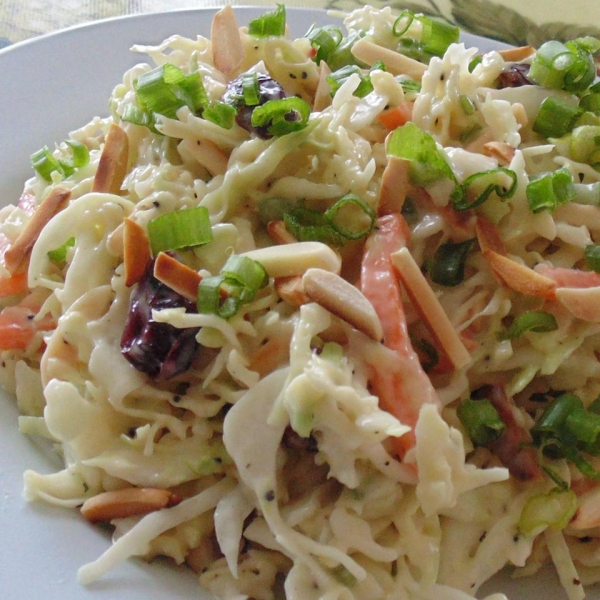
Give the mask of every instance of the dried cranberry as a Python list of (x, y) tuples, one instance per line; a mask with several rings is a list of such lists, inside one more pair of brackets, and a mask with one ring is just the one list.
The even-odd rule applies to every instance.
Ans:
[(222, 97), (223, 102), (232, 105), (237, 111), (236, 121), (242, 127), (251, 133), (256, 133), (260, 138), (267, 139), (272, 137), (267, 131), (268, 126), (254, 127), (251, 123), (252, 114), (256, 106), (262, 105), (271, 100), (278, 100), (286, 97), (285, 92), (278, 82), (268, 75), (261, 73), (257, 73), (258, 95), (259, 102), (257, 105), (249, 106), (245, 103), (243, 89), (243, 76), (238, 77), (229, 83)]
[(514, 63), (500, 73), (497, 79), (499, 89), (511, 87), (518, 87), (526, 85), (534, 85), (533, 81), (529, 79), (528, 74), (530, 69), (530, 65), (522, 63)]
[(198, 344), (195, 338), (199, 328), (179, 329), (167, 323), (160, 323), (152, 320), (152, 310), (183, 307), (189, 312), (197, 312), (196, 305), (153, 277), (153, 265), (152, 263), (131, 294), (130, 309), (121, 340), (121, 350), (126, 359), (137, 369), (158, 380), (168, 379), (187, 370), (194, 358)]

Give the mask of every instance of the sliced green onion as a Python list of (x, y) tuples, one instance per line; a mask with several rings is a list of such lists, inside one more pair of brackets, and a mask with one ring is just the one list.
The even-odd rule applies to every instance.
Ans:
[(248, 106), (255, 106), (260, 103), (258, 78), (256, 72), (245, 72), (242, 76), (242, 84), (244, 103)]
[(30, 159), (32, 167), (41, 177), (47, 181), (52, 181), (52, 172), (58, 172), (64, 177), (68, 177), (78, 168), (86, 166), (89, 162), (89, 150), (83, 143), (69, 139), (64, 142), (71, 149), (72, 155), (70, 158), (59, 159), (54, 156), (46, 146), (31, 155)]
[(591, 42), (595, 38), (580, 38), (569, 42), (563, 43), (553, 40), (544, 43), (538, 50), (532, 61), (529, 73), (529, 77), (537, 83), (551, 89), (562, 89), (573, 92), (580, 92), (588, 88), (594, 81), (596, 70), (593, 54), (598, 51), (598, 44)]
[(277, 136), (285, 135), (303, 129), (308, 125), (310, 114), (310, 105), (305, 101), (297, 97), (290, 97), (281, 99), (268, 101), (264, 104), (256, 107), (252, 112), (251, 123), (253, 127), (262, 127), (267, 126), (267, 130), (269, 134)]
[(43, 148), (32, 154), (30, 158), (31, 164), (34, 169), (41, 177), (47, 181), (51, 181), (51, 174), (56, 171), (61, 172), (61, 168), (57, 158), (53, 156), (48, 147), (44, 146)]
[(580, 398), (573, 394), (562, 394), (550, 404), (536, 422), (531, 431), (535, 442), (541, 442), (543, 437), (549, 434), (554, 435), (558, 435), (563, 428), (570, 412), (579, 408), (583, 408), (583, 404)]
[(148, 234), (153, 255), (155, 256), (162, 251), (168, 251), (200, 245), (209, 242), (213, 239), (208, 210), (204, 207), (195, 207), (164, 214), (148, 222)]
[(570, 412), (567, 416), (565, 423), (567, 430), (575, 436), (578, 441), (586, 445), (586, 447), (594, 446), (597, 442), (600, 434), (600, 415), (591, 412), (582, 408), (580, 408)]
[(235, 315), (243, 304), (247, 303), (254, 299), (259, 290), (268, 284), (269, 278), (263, 266), (259, 263), (247, 257), (236, 255), (232, 255), (222, 269), (220, 275), (203, 278), (198, 287), (197, 305), (199, 312), (217, 314), (222, 318), (227, 319)]
[(600, 272), (600, 244), (591, 244), (586, 246), (584, 250), (585, 262), (586, 266), (590, 269), (596, 272)]
[(355, 43), (364, 36), (364, 32), (360, 31), (361, 32), (356, 32), (342, 39), (341, 41), (332, 53), (325, 60), (332, 71), (335, 71), (347, 65), (354, 64), (364, 67), (367, 66), (359, 61), (357, 61), (352, 53), (352, 49)]
[(221, 276), (210, 276), (202, 279), (198, 287), (197, 304), (198, 311), (202, 313), (219, 314), (221, 307), (221, 288), (224, 278)]
[(463, 280), (466, 261), (476, 239), (473, 238), (462, 242), (454, 243), (447, 243), (440, 245), (436, 251), (429, 269), (429, 274), (432, 281), (437, 284), (449, 287), (459, 285)]
[[(404, 9), (395, 22), (392, 28), (394, 35), (401, 38), (398, 47), (398, 51), (422, 62), (428, 62), (434, 56), (442, 57), (450, 45), (459, 41), (460, 32), (458, 27), (426, 16), (422, 14), (416, 14)], [(406, 37), (402, 37), (407, 33), (414, 20), (421, 22), (421, 34), (418, 40)]]
[(295, 207), (297, 203), (290, 199), (274, 197), (270, 197), (261, 200), (258, 206), (258, 213), (261, 221), (265, 226), (270, 222), (283, 220), (285, 213), (292, 211)]
[[(333, 97), (340, 87), (354, 74), (358, 75), (360, 82), (353, 94), (355, 97), (362, 98), (372, 92), (374, 88), (369, 74), (364, 74), (362, 69), (356, 65), (348, 65), (327, 76), (327, 82), (330, 87), (330, 92)], [(369, 73), (375, 70), (385, 70), (385, 65), (379, 61), (371, 67)]]
[(402, 88), (405, 95), (405, 99), (409, 101), (415, 100), (422, 87), (420, 82), (413, 80), (404, 75), (395, 77), (395, 78), (400, 84)]
[(525, 504), (518, 523), (518, 529), (520, 533), (528, 537), (535, 536), (548, 527), (558, 530), (564, 529), (574, 515), (578, 506), (577, 497), (573, 490), (556, 488), (545, 494), (537, 494), (530, 497)]
[(574, 183), (575, 193), (575, 197), (573, 201), (577, 203), (595, 206), (600, 206), (600, 182), (595, 182), (588, 184)]
[(475, 445), (485, 445), (499, 438), (504, 430), (505, 426), (498, 413), (490, 401), (486, 399), (478, 400), (467, 398), (460, 403), (456, 410), (457, 415), (464, 427), (469, 437)]
[(600, 113), (600, 92), (593, 92), (583, 96), (580, 101), (580, 108), (586, 111), (589, 111), (597, 114)]
[(240, 298), (242, 302), (249, 302), (255, 297), (257, 292), (268, 284), (269, 278), (267, 273), (263, 266), (258, 262), (246, 257), (238, 255), (232, 255), (227, 261), (221, 270), (221, 275), (227, 279), (232, 280), (244, 287)]
[(156, 129), (156, 121), (153, 113), (146, 111), (135, 105), (129, 104), (124, 107), (121, 117), (124, 122), (128, 122), (140, 126), (146, 127), (156, 133), (159, 133)]
[(332, 230), (342, 237), (347, 240), (357, 240), (362, 238), (372, 231), (376, 219), (376, 215), (372, 208), (361, 200), (356, 194), (350, 193), (341, 198), (325, 211), (324, 216), (325, 222), (328, 223)]
[(537, 213), (543, 210), (553, 210), (562, 204), (568, 203), (576, 197), (576, 193), (571, 173), (566, 168), (562, 168), (554, 172), (545, 174), (529, 182), (526, 189), (526, 194), (529, 207), (533, 213)]
[(354, 194), (349, 193), (338, 200), (324, 212), (306, 208), (301, 203), (284, 214), (283, 219), (287, 229), (300, 241), (318, 241), (335, 246), (340, 246), (349, 241), (361, 239), (367, 235), (374, 227), (376, 216), (372, 208)]
[(600, 396), (599, 396), (588, 406), (587, 410), (592, 413), (596, 414), (600, 414)]
[(465, 115), (469, 116), (474, 114), (476, 110), (476, 107), (472, 99), (465, 95), (460, 95), (460, 104), (463, 111)]
[(339, 46), (343, 39), (342, 31), (336, 26), (330, 25), (322, 27), (316, 27), (313, 25), (309, 30), (305, 36), (310, 40), (311, 44), (317, 51), (314, 60), (318, 65), (322, 61), (326, 61), (329, 65), (329, 57), (333, 55), (336, 50)]
[(398, 37), (403, 36), (409, 29), (413, 22), (415, 17), (415, 13), (409, 10), (404, 9), (399, 15), (395, 21), (392, 28), (393, 34)]
[(548, 96), (542, 103), (537, 117), (533, 126), (533, 130), (538, 133), (547, 138), (556, 138), (561, 137), (571, 131), (574, 123), (580, 111), (578, 106), (574, 106), (552, 96)]
[(285, 32), (286, 24), (286, 10), (284, 4), (277, 4), (276, 10), (266, 13), (252, 20), (248, 24), (248, 31), (250, 35), (257, 37), (284, 36)]
[(202, 114), (203, 118), (225, 129), (231, 129), (233, 126), (237, 112), (233, 106), (222, 102), (216, 101), (208, 104)]
[[(465, 210), (472, 209), (483, 204), (494, 192), (499, 199), (510, 199), (514, 194), (517, 187), (517, 176), (515, 172), (502, 166), (494, 169), (473, 174), (464, 181), (461, 187), (462, 191), (461, 197), (453, 201), (453, 207), (457, 210)], [(475, 198), (470, 200), (475, 192)], [(511, 182), (508, 186), (506, 179)]]
[(66, 258), (69, 248), (73, 247), (76, 241), (74, 237), (70, 237), (65, 243), (53, 250), (47, 252), (48, 258), (52, 261), (59, 264), (65, 262)]
[(412, 183), (425, 187), (442, 179), (450, 179), (458, 187), (457, 181), (452, 169), (439, 150), (433, 137), (419, 128), (416, 124), (409, 122), (393, 131), (388, 142), (388, 154), (401, 158), (410, 162), (409, 173)]
[(198, 114), (209, 103), (199, 72), (194, 72), (186, 75), (183, 71), (173, 64), (168, 63), (143, 74), (134, 82), (134, 88), (139, 109), (126, 107), (121, 118), (125, 121), (146, 126), (154, 130), (154, 113), (175, 119), (177, 110), (184, 106), (188, 106), (193, 113)]
[(554, 331), (558, 329), (558, 324), (555, 317), (550, 313), (539, 310), (533, 310), (522, 314), (516, 318), (508, 329), (498, 334), (498, 339), (501, 341), (515, 339), (520, 337), (527, 332), (531, 332), (540, 333)]
[(468, 69), (470, 73), (472, 73), (478, 65), (482, 63), (483, 57), (482, 55), (476, 55), (471, 61), (469, 64)]
[(594, 165), (600, 162), (600, 126), (587, 125), (583, 125), (573, 130), (569, 145), (569, 153), (571, 158), (576, 161)]

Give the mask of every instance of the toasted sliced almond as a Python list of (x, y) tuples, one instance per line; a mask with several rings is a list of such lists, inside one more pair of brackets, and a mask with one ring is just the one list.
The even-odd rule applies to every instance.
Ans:
[(471, 362), (471, 357), (469, 353), (433, 291), (407, 248), (403, 248), (391, 255), (391, 259), (410, 298), (413, 305), (438, 343), (442, 348), (456, 369), (461, 369)]
[(367, 38), (363, 38), (355, 43), (351, 51), (355, 58), (371, 66), (378, 61), (382, 61), (386, 65), (386, 70), (394, 75), (406, 75), (418, 81), (420, 81), (427, 68), (426, 65), (399, 53), (370, 42)]
[(227, 169), (228, 161), (228, 157), (220, 148), (210, 141), (205, 139), (201, 140), (185, 139), (180, 142), (178, 146), (178, 150), (184, 160), (191, 160), (196, 162), (205, 168), (213, 177), (220, 174), (224, 174)]
[(272, 372), (280, 366), (289, 362), (289, 339), (282, 337), (273, 337), (255, 351), (249, 358), (248, 369), (257, 372), (263, 377)]
[(328, 271), (316, 268), (307, 270), (302, 279), (306, 295), (331, 313), (345, 321), (358, 330), (380, 342), (383, 338), (383, 330), (378, 316), (373, 306), (362, 293), (359, 289), (337, 275)]
[(501, 165), (509, 165), (515, 154), (515, 149), (506, 142), (491, 141), (484, 144), (482, 148), (484, 154), (489, 157), (496, 158)]
[(273, 241), (279, 244), (284, 244), (295, 243), (298, 241), (287, 229), (283, 220), (278, 220), (276, 221), (270, 221), (267, 225), (267, 232)]
[(97, 170), (92, 187), (92, 191), (97, 192), (104, 192), (118, 195), (128, 170), (129, 142), (126, 132), (120, 127), (113, 123), (110, 127), (105, 139), (104, 147), (99, 162)]
[(539, 297), (549, 299), (553, 299), (555, 296), (556, 284), (553, 280), (538, 273), (532, 269), (496, 252), (492, 250), (482, 251), (483, 256), (499, 279), (509, 288), (527, 296)]
[(475, 225), (475, 229), (479, 245), (482, 252), (490, 251), (490, 250), (504, 256), (506, 255), (506, 249), (497, 227), (490, 221), (481, 217), (478, 217)]
[(157, 279), (188, 299), (196, 301), (198, 293), (198, 287), (202, 279), (201, 275), (196, 271), (165, 253), (161, 252), (157, 256), (154, 267), (154, 275)]
[(4, 259), (7, 270), (14, 274), (28, 259), (34, 244), (43, 229), (47, 224), (67, 203), (71, 195), (70, 190), (62, 186), (55, 186), (37, 208), (21, 233), (13, 243), (6, 251), (4, 255)]
[(139, 281), (144, 274), (151, 260), (149, 240), (143, 227), (135, 221), (129, 218), (124, 219), (123, 242), (123, 253), (124, 259), (125, 281), (126, 286), (130, 287)]
[(321, 61), (319, 68), (319, 79), (315, 94), (313, 105), (313, 111), (319, 112), (331, 105), (332, 98), (331, 95), (331, 88), (327, 80), (331, 73), (330, 69), (325, 61)]
[(405, 160), (395, 156), (389, 156), (387, 164), (382, 175), (378, 205), (378, 210), (379, 214), (388, 214), (401, 211), (410, 185), (409, 176), (409, 163)]
[(339, 273), (341, 268), (341, 257), (328, 246), (320, 242), (297, 242), (281, 245), (268, 247), (247, 252), (241, 255), (257, 261), (263, 265), (269, 276), (275, 278), (302, 275), (310, 268), (318, 268), (333, 272)]
[(562, 287), (556, 289), (556, 299), (572, 313), (576, 318), (595, 323), (600, 322), (600, 287), (580, 288), (570, 288)]
[(127, 488), (119, 490), (101, 493), (85, 501), (81, 508), (82, 514), (89, 520), (93, 522), (108, 522), (114, 519), (146, 514), (168, 507), (173, 506), (182, 500), (168, 490), (153, 488)]
[(213, 19), (211, 27), (211, 37), (213, 61), (216, 68), (228, 76), (235, 72), (241, 65), (245, 57), (245, 53), (234, 11), (232, 7), (228, 5), (216, 13)]
[(274, 286), (277, 293), (282, 300), (288, 304), (297, 307), (310, 301), (304, 290), (302, 279), (300, 276), (293, 276), (289, 277), (282, 277), (274, 279)]
[(518, 62), (532, 55), (536, 52), (535, 48), (529, 45), (524, 46), (505, 49), (498, 52), (507, 62)]

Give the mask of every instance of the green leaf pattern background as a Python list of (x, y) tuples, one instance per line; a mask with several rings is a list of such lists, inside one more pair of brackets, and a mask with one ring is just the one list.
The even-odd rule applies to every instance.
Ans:
[[(600, 21), (596, 21), (598, 25), (586, 25), (576, 22), (561, 22), (554, 20), (560, 16), (548, 9), (544, 0), (534, 2), (523, 0), (528, 6), (539, 6), (540, 22), (535, 22), (530, 18), (501, 2), (492, 0), (426, 0), (408, 1), (396, 0), (388, 1), (374, 0), (369, 3), (377, 7), (390, 6), (394, 9), (401, 10), (405, 8), (439, 18), (458, 25), (463, 29), (471, 33), (505, 42), (516, 46), (529, 45), (537, 46), (549, 39), (567, 40), (587, 35), (600, 37)], [(366, 3), (360, 0), (326, 0), (326, 8), (347, 10), (359, 7)], [(575, 2), (575, 8), (580, 5), (579, 13), (573, 11), (574, 5), (570, 6), (571, 10), (563, 15), (566, 19), (577, 15), (584, 22), (586, 16), (580, 12), (587, 9), (586, 2)], [(597, 9), (596, 2), (600, 5), (600, 0), (587, 0), (589, 8)], [(545, 21), (548, 16), (551, 20)]]

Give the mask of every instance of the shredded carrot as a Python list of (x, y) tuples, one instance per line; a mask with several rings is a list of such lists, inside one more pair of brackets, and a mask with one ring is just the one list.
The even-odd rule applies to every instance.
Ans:
[(0, 298), (21, 293), (27, 290), (27, 277), (26, 273), (22, 272), (13, 275), (7, 278), (0, 278)]
[(56, 326), (54, 320), (49, 316), (39, 320), (35, 319), (35, 313), (26, 307), (17, 305), (4, 308), (0, 313), (0, 350), (26, 349), (32, 341), (37, 332), (53, 329)]
[(377, 119), (384, 127), (391, 131), (407, 123), (412, 117), (413, 103), (409, 101), (405, 101), (398, 106), (385, 111), (380, 114)]
[(381, 407), (396, 417), (402, 423), (411, 427), (411, 431), (398, 438), (391, 438), (394, 449), (402, 458), (415, 444), (414, 428), (417, 422), (420, 409), (424, 402), (438, 403), (437, 395), (428, 377), (422, 368), (419, 359), (410, 342), (399, 284), (394, 271), (391, 254), (405, 246), (409, 232), (407, 224), (399, 214), (395, 213), (379, 218), (375, 229), (367, 241), (362, 263), (361, 278), (361, 289), (366, 297), (373, 305), (380, 319), (384, 334), (384, 344), (397, 355), (394, 364), (371, 364), (372, 374), (370, 382), (374, 393), (378, 396)]

